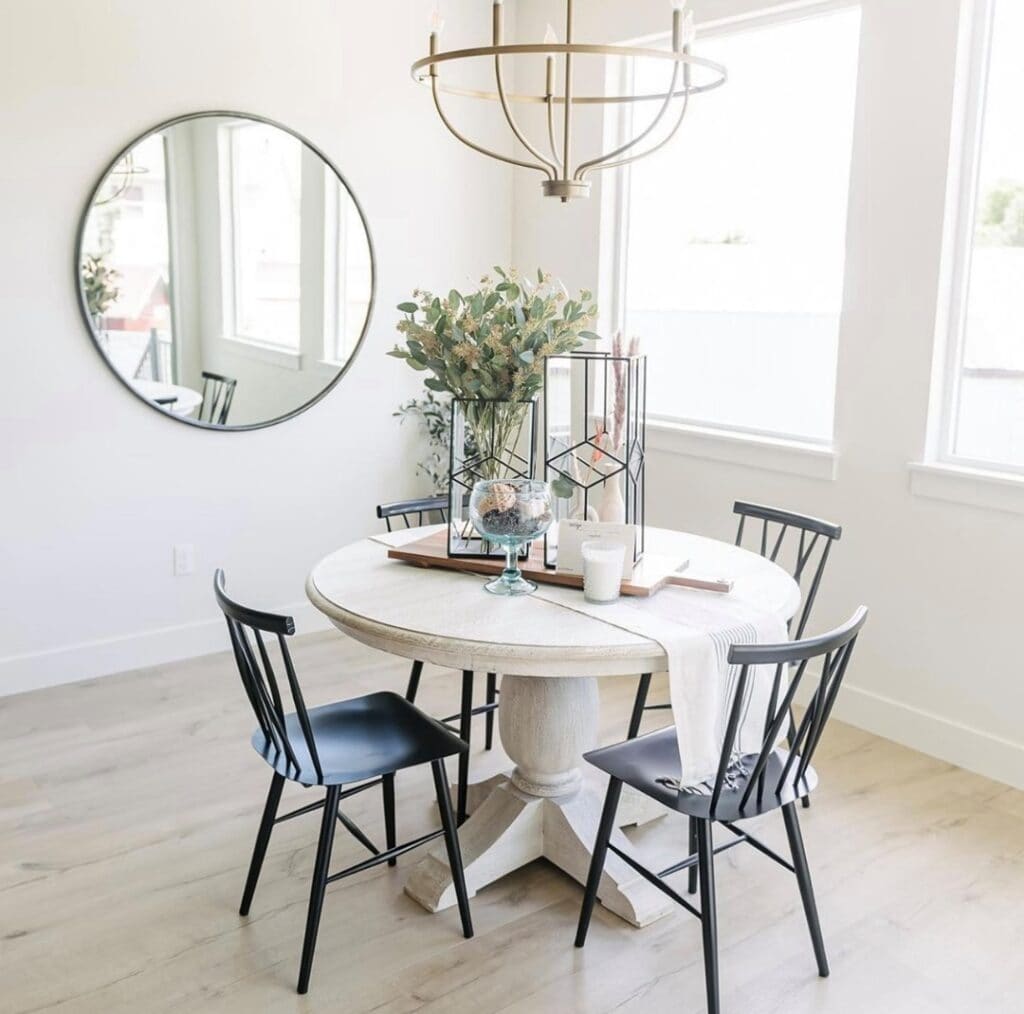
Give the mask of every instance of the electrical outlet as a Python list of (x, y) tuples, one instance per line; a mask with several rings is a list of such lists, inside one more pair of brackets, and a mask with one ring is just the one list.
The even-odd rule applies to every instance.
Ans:
[(173, 574), (176, 576), (185, 576), (193, 574), (195, 570), (195, 552), (193, 544), (178, 544), (173, 547)]

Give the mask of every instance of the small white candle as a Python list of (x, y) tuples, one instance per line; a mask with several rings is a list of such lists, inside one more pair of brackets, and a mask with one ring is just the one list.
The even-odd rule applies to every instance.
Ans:
[(584, 599), (592, 603), (606, 603), (616, 600), (620, 594), (625, 547), (622, 543), (598, 540), (592, 540), (583, 543), (581, 547), (584, 577)]

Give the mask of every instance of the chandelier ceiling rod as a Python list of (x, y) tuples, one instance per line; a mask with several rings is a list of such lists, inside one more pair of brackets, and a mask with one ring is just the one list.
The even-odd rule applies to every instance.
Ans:
[[(686, 0), (672, 0), (672, 33), (670, 49), (574, 42), (574, 1), (566, 0), (565, 42), (559, 44), (551, 25), (541, 44), (506, 44), (504, 40), (504, 0), (492, 0), (492, 45), (442, 52), (437, 48), (443, 23), (436, 11), (432, 19), (428, 56), (412, 64), (413, 79), (430, 85), (434, 104), (442, 123), (458, 140), (479, 153), (504, 162), (543, 173), (543, 194), (559, 198), (563, 203), (572, 198), (589, 196), (590, 183), (586, 178), (590, 172), (628, 164), (659, 150), (677, 133), (686, 115), (691, 95), (714, 90), (726, 81), (726, 70), (720, 64), (692, 55), (690, 47), (694, 34), (692, 14), (684, 11)], [(666, 92), (616, 95), (579, 95), (575, 93), (574, 62), (576, 55), (670, 60), (674, 66)], [(649, 102), (660, 103), (654, 118), (640, 133), (614, 149), (583, 161), (573, 169), (573, 114), (576, 106)], [(442, 92), (497, 101), (513, 135), (536, 162), (497, 153), (467, 138), (453, 125), (442, 104)], [(517, 94), (506, 90), (503, 58), (524, 55), (545, 55), (545, 88), (543, 94)], [(482, 57), (493, 57), (496, 92), (464, 88), (442, 82), (439, 68), (444, 64)], [(543, 103), (546, 107), (549, 158), (526, 135), (512, 110), (513, 103)], [(665, 121), (674, 99), (681, 99), (679, 109), (665, 136), (642, 151), (633, 151)], [(555, 94), (557, 56), (564, 58), (564, 84), (562, 94)], [(708, 82), (700, 84), (693, 83), (694, 67), (710, 73)], [(556, 128), (556, 109), (561, 105), (562, 137), (559, 147)]]

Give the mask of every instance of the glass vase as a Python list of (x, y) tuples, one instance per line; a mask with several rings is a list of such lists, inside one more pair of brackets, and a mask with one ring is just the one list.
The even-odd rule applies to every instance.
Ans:
[[(473, 526), (469, 510), (470, 498), (475, 484), (480, 480), (513, 479), (532, 479), (534, 474), (534, 449), (537, 407), (535, 401), (513, 401), (470, 399), (452, 399), (450, 444), (448, 556), (477, 557), (504, 556), (505, 548), (482, 536)], [(526, 556), (528, 544), (520, 548), (520, 556)]]

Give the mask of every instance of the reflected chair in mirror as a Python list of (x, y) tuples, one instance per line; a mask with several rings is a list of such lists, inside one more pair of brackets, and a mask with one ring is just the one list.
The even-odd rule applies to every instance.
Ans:
[[(474, 671), (464, 670), (462, 676), (460, 711), (441, 720), (448, 725), (458, 719), (458, 733), (461, 739), (470, 745), (472, 718), (481, 714), (485, 715), (485, 750), (492, 750), (495, 714), (499, 705), (499, 692), (496, 673), (488, 673), (486, 679), (485, 704), (473, 707)], [(444, 494), (430, 497), (400, 501), (378, 505), (376, 509), (377, 517), (385, 521), (389, 533), (394, 532), (394, 526), (401, 521), (406, 529), (438, 521), (447, 522), (448, 498)], [(469, 752), (460, 757), (457, 785), (457, 817), (460, 824), (467, 818), (468, 772)], [(417, 660), (412, 663), (405, 699), (414, 702), (418, 693), (424, 662)]]
[[(325, 892), (329, 884), (385, 862), (392, 867), (400, 855), (443, 835), (465, 938), (473, 934), (458, 837), (445, 768), (445, 758), (466, 753), (467, 746), (440, 723), (426, 716), (397, 693), (381, 692), (307, 709), (286, 639), (295, 632), (292, 618), (253, 610), (227, 597), (223, 572), (218, 569), (214, 581), (215, 596), (226, 621), (241, 682), (258, 724), (250, 743), (273, 771), (240, 906), (240, 915), (248, 915), (274, 824), (318, 810), (322, 811), (298, 982), (298, 993), (307, 993)], [(395, 772), (430, 763), (442, 828), (396, 845)], [(380, 850), (357, 824), (340, 809), (340, 801), (379, 785), (382, 793), (386, 848)], [(335, 830), (339, 822), (370, 855), (338, 872), (329, 873)], [(285, 781), (324, 788), (324, 798), (279, 816), (277, 812)], [(270, 655), (277, 653), (285, 678), (277, 676)], [(290, 699), (293, 711), (286, 711), (286, 701)]]
[[(701, 787), (680, 786), (681, 767), (676, 728), (670, 727), (585, 754), (586, 760), (610, 776), (575, 940), (577, 948), (584, 945), (609, 850), (659, 890), (701, 920), (708, 1013), (720, 1014), (714, 855), (744, 842), (796, 876), (820, 977), (828, 977), (829, 969), (795, 802), (809, 796), (819, 780), (811, 763), (834, 706), (868, 610), (861, 606), (844, 626), (821, 636), (774, 645), (732, 645), (727, 660), (739, 670), (729, 711), (716, 773)], [(616, 813), (624, 783), (688, 818), (691, 854), (655, 873), (610, 839), (616, 827)], [(784, 858), (740, 826), (741, 822), (781, 809), (791, 857)], [(814, 690), (788, 749), (780, 746), (795, 696), (805, 683)], [(740, 755), (735, 746), (742, 723), (763, 717), (763, 734), (758, 752)], [(689, 871), (689, 894), (694, 894), (699, 881), (699, 910), (665, 881), (684, 869)], [(753, 680), (771, 680), (764, 716), (750, 713)], [(731, 837), (717, 847), (713, 841), (713, 827), (723, 827)]]
[(229, 413), (237, 384), (237, 379), (203, 370), (201, 375), (203, 380), (202, 399), (198, 417), (201, 421), (216, 425), (227, 425)]
[[(794, 631), (792, 619), (789, 623), (790, 634), (797, 640), (803, 636), (819, 589), (833, 543), (841, 538), (842, 527), (832, 522), (772, 507), (737, 501), (732, 512), (740, 517), (734, 545), (743, 547), (745, 534), (754, 536), (757, 550), (761, 556), (787, 567), (803, 593), (803, 605)], [(638, 735), (644, 711), (671, 709), (670, 703), (647, 705), (647, 699), (652, 676), (644, 673), (640, 678), (627, 735), (630, 739)], [(795, 730), (795, 722), (790, 721), (790, 736)], [(809, 800), (805, 799), (804, 806), (809, 805)], [(748, 518), (752, 522), (747, 530)]]

